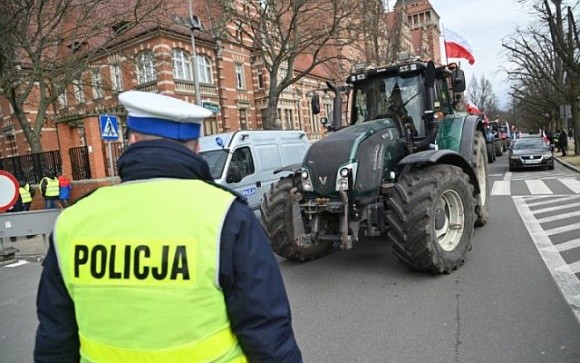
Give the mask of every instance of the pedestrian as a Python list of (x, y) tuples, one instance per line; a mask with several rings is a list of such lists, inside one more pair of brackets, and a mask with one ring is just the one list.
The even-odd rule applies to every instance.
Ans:
[(268, 238), (259, 222), (243, 198), (213, 183), (208, 164), (195, 152), (203, 119), (212, 115), (208, 110), (171, 97), (138, 91), (127, 91), (118, 96), (128, 113), (129, 145), (118, 161), (119, 184), (98, 189), (61, 212), (49, 240), (50, 246), (45, 260), (37, 298), (38, 327), (34, 355), (36, 362), (84, 360), (94, 362), (254, 362), (302, 362), (301, 353), (294, 338), (289, 304), (279, 268), (270, 248)]
[(48, 175), (42, 178), (40, 184), (40, 190), (42, 195), (45, 200), (45, 209), (53, 209), (57, 208), (57, 202), (59, 198), (59, 191), (60, 193), (59, 183), (55, 171), (51, 170)]
[(67, 177), (62, 174), (57, 177), (59, 184), (59, 200), (61, 208), (65, 208), (69, 206), (69, 202), (70, 194), (72, 187), (70, 182)]
[(19, 183), (19, 191), (21, 199), (22, 205), (22, 211), (29, 211), (31, 207), (32, 200), (35, 194), (35, 190), (34, 188), (30, 186), (29, 182), (25, 180), (20, 180)]
[(560, 134), (558, 139), (560, 144), (560, 148), (562, 153), (562, 157), (563, 157), (567, 155), (567, 151), (568, 143), (567, 135), (564, 129), (563, 128), (560, 132)]

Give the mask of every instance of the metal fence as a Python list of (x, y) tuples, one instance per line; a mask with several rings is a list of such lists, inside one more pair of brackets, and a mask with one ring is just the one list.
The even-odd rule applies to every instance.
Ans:
[[(111, 150), (113, 165), (113, 174), (117, 176), (117, 163), (118, 159), (125, 149), (126, 147), (123, 142), (111, 142)], [(108, 148), (108, 144), (103, 150), (104, 155), (104, 159), (106, 162), (106, 172), (107, 176), (112, 176), (111, 174), (109, 157)]]
[(74, 180), (89, 179), (91, 178), (91, 175), (88, 146), (82, 146), (69, 149), (69, 154), (71, 162), (72, 172), (72, 176)]
[(11, 173), (19, 180), (27, 180), (29, 183), (34, 184), (39, 183), (41, 179), (51, 171), (58, 173), (62, 173), (62, 163), (59, 151), (49, 151), (47, 152), (37, 153), (26, 155), (4, 158), (0, 159), (0, 168)]

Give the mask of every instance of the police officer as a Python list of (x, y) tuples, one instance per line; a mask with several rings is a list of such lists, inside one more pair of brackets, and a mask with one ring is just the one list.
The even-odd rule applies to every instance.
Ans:
[(19, 183), (19, 189), (20, 195), (22, 202), (22, 210), (25, 211), (29, 211), (35, 192), (34, 188), (32, 188), (28, 182), (24, 180), (20, 180)]
[(128, 112), (129, 146), (118, 160), (118, 169), (122, 184), (101, 188), (62, 211), (52, 233), (38, 292), (37, 311), (39, 320), (34, 357), (37, 362), (71, 362), (80, 360), (94, 362), (302, 362), (301, 354), (294, 337), (288, 300), (278, 266), (261, 225), (244, 201), (231, 192), (213, 184), (207, 163), (195, 153), (202, 120), (212, 114), (205, 109), (168, 96), (129, 90), (118, 97)]

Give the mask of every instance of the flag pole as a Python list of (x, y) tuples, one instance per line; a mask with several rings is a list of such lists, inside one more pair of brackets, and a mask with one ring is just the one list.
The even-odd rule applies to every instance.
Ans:
[(447, 47), (445, 37), (445, 29), (443, 23), (441, 23), (442, 27), (442, 34), (444, 46), (445, 56), (445, 64), (447, 65), (449, 64), (447, 52)]

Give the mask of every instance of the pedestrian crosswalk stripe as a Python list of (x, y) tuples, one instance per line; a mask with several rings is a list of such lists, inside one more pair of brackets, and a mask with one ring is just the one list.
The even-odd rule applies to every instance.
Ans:
[(500, 181), (495, 181), (492, 188), (491, 195), (510, 195), (511, 193), (511, 185), (509, 180), (504, 180)]
[(580, 273), (580, 261), (577, 261), (568, 265), (571, 271), (575, 274)]
[(560, 252), (562, 252), (576, 248), (580, 247), (580, 239), (574, 239), (576, 240), (567, 241), (567, 242), (556, 245), (556, 249)]
[(545, 230), (545, 231), (547, 235), (552, 235), (571, 231), (578, 230), (578, 234), (580, 235), (580, 223), (573, 223), (575, 224), (571, 224), (564, 226)]
[[(576, 212), (567, 213), (560, 215), (553, 216), (542, 218), (537, 220), (539, 224), (540, 223), (546, 223), (569, 218), (574, 217), (580, 216), (580, 211), (576, 211)], [(530, 206), (529, 203), (528, 206)]]
[(570, 179), (566, 178), (564, 179), (560, 179), (560, 182), (563, 184), (575, 193), (576, 193), (580, 194), (580, 181), (576, 179)]
[(554, 211), (575, 207), (580, 207), (580, 203), (571, 203), (573, 204), (560, 205), (558, 206), (541, 209), (534, 210), (533, 213), (536, 214)]
[(545, 198), (538, 201), (527, 203), (528, 207), (540, 206), (541, 205), (553, 203), (559, 201), (572, 199), (576, 199), (575, 196), (559, 196), (555, 197), (550, 197), (546, 199)]
[(525, 180), (525, 182), (531, 194), (553, 194), (553, 193), (542, 180)]
[(567, 172), (561, 173), (548, 172), (544, 173), (530, 172), (525, 172), (520, 174), (511, 174), (508, 179), (504, 177), (504, 180), (520, 180), (543, 179), (553, 179), (570, 178), (574, 178), (576, 174), (565, 173)]
[(30, 263), (29, 262), (25, 260), (18, 260), (17, 262), (10, 264), (4, 266), (7, 267), (17, 267), (23, 265)]

